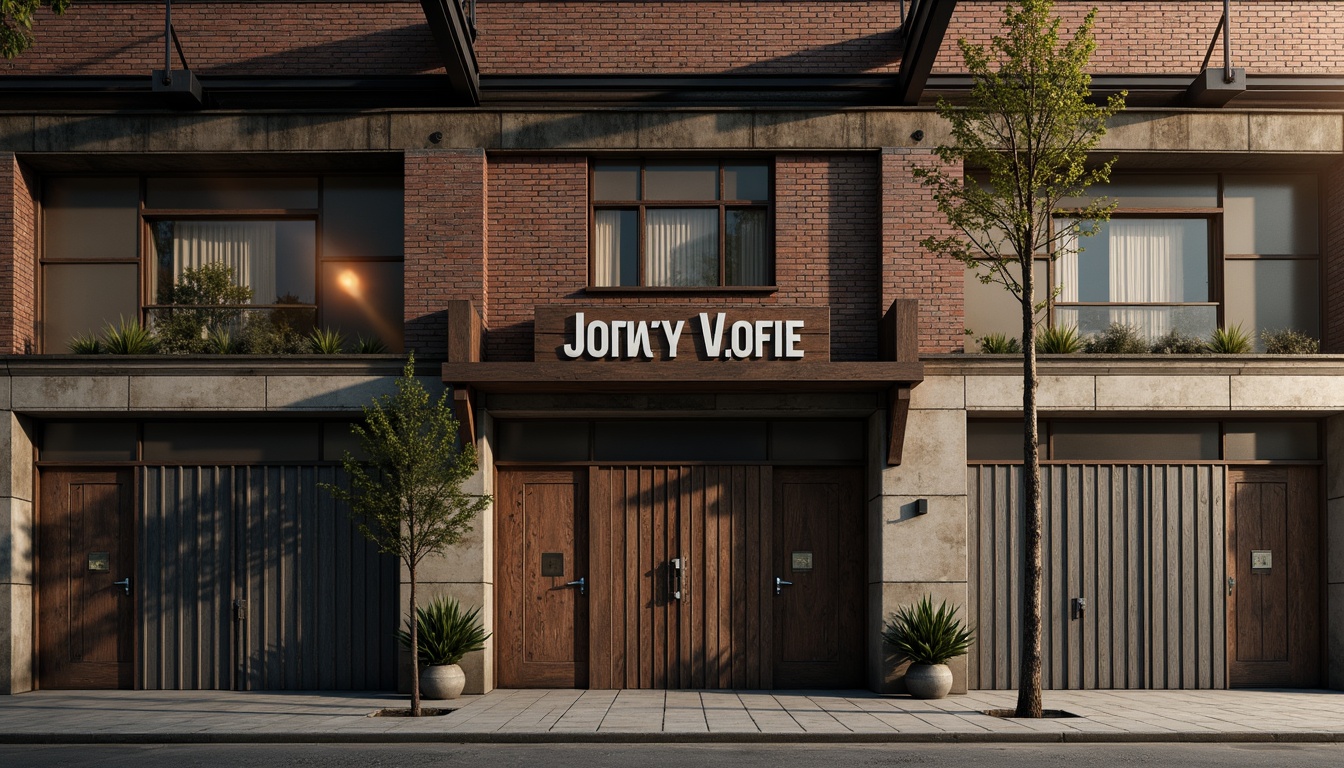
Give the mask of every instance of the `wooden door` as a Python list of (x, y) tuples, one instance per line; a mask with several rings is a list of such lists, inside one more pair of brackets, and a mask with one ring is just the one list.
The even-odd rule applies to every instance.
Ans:
[[(862, 471), (855, 469), (809, 469), (775, 468), (772, 577), (767, 587), (773, 596), (773, 688), (862, 688), (865, 652), (865, 575), (864, 510), (862, 502)], [(774, 578), (792, 584), (781, 584), (776, 593)]]
[(129, 471), (78, 471), (54, 470), (42, 472), (38, 529), (38, 627), (39, 687), (49, 689), (112, 689), (133, 687), (133, 653), (134, 589), (115, 583), (124, 580), (134, 587), (134, 531), (132, 478)]
[(1229, 681), (1232, 687), (1311, 687), (1320, 684), (1319, 591), (1319, 509), (1317, 470), (1313, 467), (1259, 467), (1229, 471), (1228, 480), (1230, 507), (1227, 518), (1228, 634)]
[[(587, 470), (501, 470), (498, 475), (497, 502), (497, 595), (498, 680), (500, 687), (584, 687), (588, 686), (589, 612), (586, 586), (588, 579)], [(570, 584), (583, 578), (585, 587)]]

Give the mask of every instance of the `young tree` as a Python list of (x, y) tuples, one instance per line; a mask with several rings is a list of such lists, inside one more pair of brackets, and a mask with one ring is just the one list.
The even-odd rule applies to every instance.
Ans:
[(50, 8), (55, 15), (62, 15), (68, 8), (73, 0), (0, 0), (0, 53), (6, 58), (13, 58), (31, 47), (34, 41), (31, 31), (34, 15), (42, 5)]
[[(1034, 284), (1032, 262), (1036, 254), (1059, 255), (1108, 218), (1113, 206), (1098, 200), (1080, 210), (1068, 211), (1068, 220), (1051, 221), (1065, 197), (1081, 196), (1090, 184), (1107, 181), (1113, 160), (1089, 167), (1088, 155), (1105, 133), (1106, 120), (1123, 108), (1123, 92), (1101, 105), (1092, 102), (1087, 64), (1095, 46), (1092, 33), (1096, 9), (1091, 10), (1071, 40), (1061, 43), (1059, 19), (1052, 16), (1053, 0), (1015, 0), (1006, 7), (1002, 35), (993, 37), (989, 48), (960, 39), (959, 46), (974, 85), (965, 104), (938, 103), (938, 112), (951, 126), (954, 145), (936, 148), (945, 167), (915, 170), (916, 176), (930, 189), (939, 209), (956, 232), (946, 238), (928, 238), (920, 244), (933, 253), (952, 256), (973, 268), (982, 282), (1000, 284), (1014, 295), (1021, 307), (1023, 365), (1025, 565), (1020, 678), (1016, 716), (1041, 717), (1041, 627), (1042, 529), (1037, 424), (1036, 325), (1047, 293)], [(980, 179), (963, 178), (957, 167), (983, 175)]]
[[(349, 488), (324, 483), (323, 488), (348, 505), (361, 533), (377, 545), (380, 551), (396, 556), (409, 571), (408, 616), (415, 617), (418, 566), (426, 556), (441, 553), (471, 530), (471, 521), (491, 503), (491, 496), (465, 494), (461, 487), (476, 471), (476, 453), (473, 443), (458, 445), (458, 423), (453, 416), (446, 393), (433, 401), (414, 374), (414, 358), (412, 354), (397, 382), (397, 394), (380, 396), (364, 409), (364, 423), (353, 427), (367, 458), (359, 461), (347, 453), (341, 462), (350, 479)], [(419, 677), (419, 641), (416, 620), (409, 621), (412, 668), (412, 716), (421, 716)]]

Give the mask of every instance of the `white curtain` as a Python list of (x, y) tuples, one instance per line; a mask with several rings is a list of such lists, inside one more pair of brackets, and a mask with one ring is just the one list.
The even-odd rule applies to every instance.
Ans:
[(728, 229), (730, 240), (728, 244), (728, 284), (734, 285), (755, 286), (768, 285), (770, 280), (767, 274), (765, 212), (756, 210), (745, 210), (728, 212), (737, 225)]
[(718, 285), (718, 209), (648, 209), (645, 214), (646, 284), (652, 286), (709, 286)]
[(622, 237), (621, 222), (623, 211), (615, 210), (596, 210), (594, 221), (594, 286), (618, 286), (622, 284), (620, 270), (621, 263), (620, 254), (620, 245)]
[(176, 284), (184, 270), (219, 262), (232, 268), (234, 284), (249, 287), (252, 291), (253, 303), (266, 304), (276, 300), (276, 222), (233, 222), (175, 221), (172, 246), (173, 262), (172, 277)]
[[(1185, 300), (1183, 251), (1186, 247), (1184, 222), (1170, 220), (1117, 219), (1109, 222), (1100, 236), (1106, 238), (1105, 246), (1108, 257), (1108, 292), (1106, 301), (1122, 304), (1181, 302)], [(1116, 322), (1132, 326), (1153, 337), (1167, 333), (1171, 323), (1172, 307), (1117, 307), (1104, 310), (1107, 324)], [(1081, 294), (1078, 238), (1070, 235), (1061, 242), (1062, 255), (1056, 260), (1056, 271), (1061, 290), (1057, 300), (1064, 303), (1079, 302)], [(1079, 310), (1062, 310), (1056, 315), (1059, 323), (1080, 325)], [(1061, 226), (1072, 226), (1072, 220), (1063, 220)]]

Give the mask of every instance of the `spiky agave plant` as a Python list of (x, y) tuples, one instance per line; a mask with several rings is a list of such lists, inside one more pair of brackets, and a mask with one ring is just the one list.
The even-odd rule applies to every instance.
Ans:
[(102, 352), (102, 346), (100, 341), (95, 335), (89, 334), (81, 334), (72, 338), (67, 345), (70, 352), (76, 354), (98, 354)]
[(128, 320), (121, 316), (117, 325), (106, 324), (102, 336), (102, 350), (110, 354), (131, 355), (154, 354), (157, 350), (157, 340), (153, 331), (135, 319)]
[(935, 610), (930, 596), (926, 595), (914, 606), (903, 606), (889, 616), (882, 634), (883, 639), (901, 656), (917, 664), (939, 665), (966, 653), (974, 639), (974, 631), (964, 626), (956, 616), (957, 609), (943, 602)]
[[(457, 664), (466, 653), (483, 650), (485, 641), (492, 633), (485, 631), (479, 619), (480, 607), (463, 612), (457, 601), (450, 598), (438, 598), (425, 607), (417, 607), (415, 611), (418, 631), (419, 660), (426, 665), (440, 665)], [(406, 629), (398, 629), (395, 634), (403, 646), (409, 650), (411, 645), (410, 632)]]
[(1252, 351), (1253, 343), (1251, 335), (1244, 331), (1242, 325), (1238, 324), (1227, 328), (1218, 328), (1213, 331), (1207, 346), (1212, 353), (1219, 354), (1246, 354)]
[(1013, 354), (1021, 351), (1020, 343), (1017, 338), (1011, 337), (1001, 333), (992, 333), (977, 340), (981, 353), (988, 354)]
[(1036, 346), (1037, 352), (1045, 354), (1071, 354), (1083, 351), (1084, 341), (1076, 326), (1055, 326), (1042, 329), (1038, 334), (1036, 340)]
[(382, 340), (375, 336), (366, 338), (362, 335), (358, 335), (355, 345), (355, 350), (357, 354), (379, 354), (387, 352), (387, 347)]
[(321, 354), (342, 354), (345, 342), (345, 336), (337, 330), (326, 328), (319, 328), (313, 330), (309, 337), (313, 353)]

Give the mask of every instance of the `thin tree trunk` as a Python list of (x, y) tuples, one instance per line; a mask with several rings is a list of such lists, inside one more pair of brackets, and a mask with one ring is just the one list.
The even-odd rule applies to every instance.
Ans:
[(413, 718), (422, 716), (419, 677), (418, 648), (418, 618), (416, 612), (417, 569), (415, 564), (411, 563), (408, 570), (410, 579), (409, 600), (410, 629), (412, 662), (412, 678), (411, 685), (412, 693), (411, 708)]
[(1023, 260), (1022, 299), (1023, 323), (1023, 414), (1024, 424), (1025, 562), (1019, 693), (1015, 715), (1020, 717), (1040, 718), (1042, 713), (1042, 523), (1037, 421), (1037, 363), (1035, 345), (1035, 316), (1032, 255), (1029, 248)]

